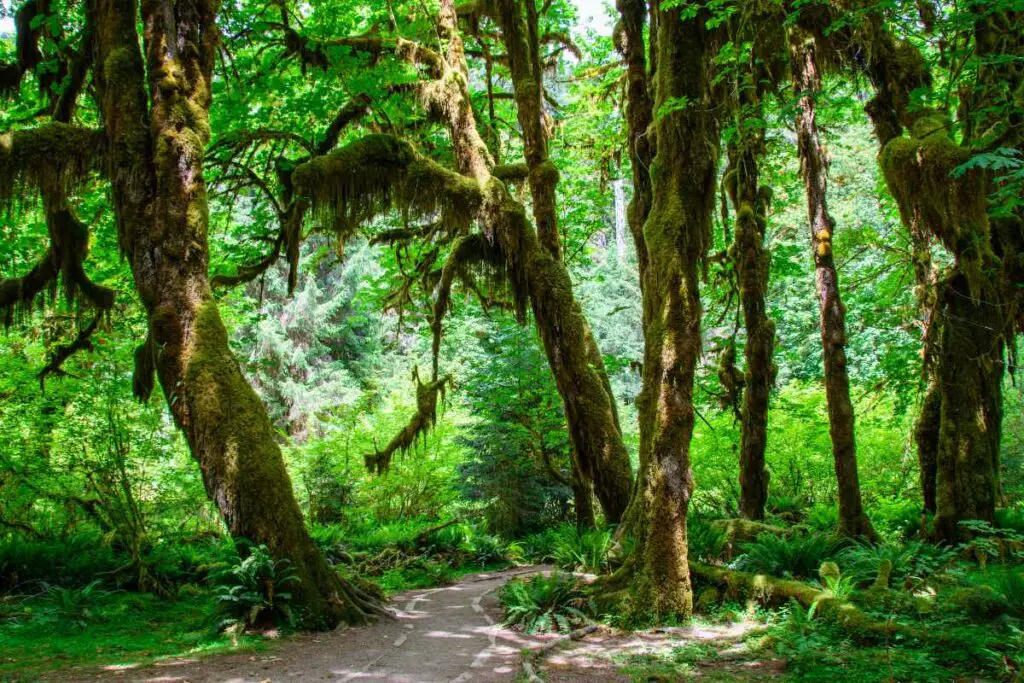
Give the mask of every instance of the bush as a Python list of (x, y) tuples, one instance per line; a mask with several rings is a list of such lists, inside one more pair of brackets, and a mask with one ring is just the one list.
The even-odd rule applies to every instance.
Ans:
[(290, 606), (291, 594), (286, 589), (300, 580), (289, 568), (290, 562), (286, 559), (273, 560), (265, 544), (251, 548), (249, 555), (234, 566), (220, 573), (221, 584), (218, 588), (217, 600), (221, 609), (228, 615), (221, 623), (220, 627), (241, 626), (246, 629), (266, 628), (283, 622), (294, 626), (295, 618)]
[(814, 533), (804, 535), (782, 536), (769, 533), (761, 533), (755, 542), (742, 544), (741, 548), (743, 553), (734, 562), (734, 567), (743, 571), (769, 574), (782, 577), (814, 578), (821, 564), (835, 555), (838, 545), (834, 538), (822, 534)]
[(893, 544), (859, 544), (846, 548), (838, 554), (837, 559), (845, 574), (850, 575), (857, 583), (867, 583), (874, 580), (882, 562), (887, 560), (892, 563), (891, 580), (894, 583), (910, 578), (925, 580), (944, 570), (956, 559), (956, 552), (950, 549), (921, 542), (913, 542), (905, 545)]
[(594, 613), (594, 607), (574, 577), (563, 574), (555, 573), (548, 576), (540, 575), (527, 580), (514, 580), (505, 585), (498, 594), (505, 613), (504, 625), (519, 628), (528, 633), (549, 631), (568, 632), (585, 624)]
[(719, 558), (727, 545), (728, 539), (726, 533), (720, 528), (714, 526), (701, 516), (689, 515), (687, 519), (688, 545), (689, 557), (702, 561), (712, 561)]
[(610, 530), (592, 529), (579, 533), (573, 526), (565, 525), (560, 528), (553, 550), (553, 557), (557, 565), (564, 569), (597, 573), (603, 573), (608, 567), (608, 556), (612, 543), (612, 536)]
[(908, 539), (917, 535), (921, 526), (921, 504), (915, 499), (910, 500), (883, 500), (874, 505), (869, 513), (876, 530), (884, 536), (902, 539)]
[(967, 577), (967, 583), (974, 588), (989, 590), (1003, 612), (1017, 618), (1024, 618), (1024, 574), (1019, 567), (999, 567), (990, 570), (973, 573)]
[(838, 510), (836, 506), (823, 504), (816, 504), (807, 513), (805, 522), (808, 528), (818, 532), (831, 533), (837, 529), (838, 525)]

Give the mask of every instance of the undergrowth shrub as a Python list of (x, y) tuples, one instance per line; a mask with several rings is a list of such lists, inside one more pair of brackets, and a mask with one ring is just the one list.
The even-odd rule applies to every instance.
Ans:
[(955, 550), (922, 542), (911, 542), (904, 545), (895, 543), (885, 544), (874, 544), (862, 543), (850, 546), (839, 552), (836, 559), (845, 574), (851, 577), (860, 584), (873, 582), (883, 561), (891, 562), (891, 581), (893, 585), (908, 579), (926, 581), (950, 567), (958, 558)]
[(1021, 567), (1005, 566), (972, 573), (967, 576), (967, 584), (975, 588), (991, 591), (992, 596), (1005, 613), (1015, 618), (1024, 618), (1024, 572)]
[(813, 506), (807, 513), (805, 519), (805, 523), (808, 528), (814, 531), (825, 533), (832, 533), (837, 529), (839, 520), (837, 507), (833, 505), (819, 503)]
[(220, 584), (217, 588), (217, 602), (226, 616), (220, 623), (221, 629), (236, 626), (246, 629), (266, 628), (280, 624), (295, 625), (295, 616), (290, 606), (291, 594), (287, 588), (298, 583), (298, 577), (290, 568), (290, 561), (283, 558), (275, 561), (265, 545), (259, 545), (251, 548), (248, 555), (237, 564), (221, 572), (218, 577)]
[(732, 566), (743, 571), (769, 574), (782, 577), (810, 578), (815, 577), (821, 564), (834, 556), (837, 550), (837, 541), (832, 537), (817, 533), (812, 533), (801, 535), (782, 536), (769, 533), (761, 533), (755, 541), (741, 545), (742, 554), (735, 559)]
[(612, 545), (612, 531), (601, 529), (591, 529), (579, 534), (573, 526), (565, 525), (560, 528), (552, 550), (553, 559), (559, 567), (570, 570), (597, 573), (602, 573), (608, 569), (608, 555)]
[(690, 558), (706, 562), (713, 561), (721, 556), (728, 542), (727, 534), (722, 528), (714, 526), (705, 518), (693, 515), (688, 515), (687, 520), (688, 554)]
[(547, 576), (540, 575), (524, 580), (519, 579), (511, 581), (500, 590), (499, 597), (505, 614), (504, 625), (518, 628), (527, 633), (551, 631), (569, 632), (585, 624), (595, 613), (594, 606), (573, 576), (559, 573), (553, 573)]

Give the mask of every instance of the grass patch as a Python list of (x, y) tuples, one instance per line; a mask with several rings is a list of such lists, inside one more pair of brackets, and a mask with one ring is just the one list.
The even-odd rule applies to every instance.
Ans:
[(183, 590), (177, 599), (165, 600), (150, 594), (94, 591), (86, 599), (68, 604), (67, 598), (52, 592), (15, 602), (10, 600), (0, 604), (0, 681), (29, 681), (48, 671), (72, 667), (145, 665), (159, 659), (261, 649), (266, 647), (267, 641), (260, 637), (246, 636), (235, 637), (217, 633), (218, 618), (214, 594), (206, 589)]

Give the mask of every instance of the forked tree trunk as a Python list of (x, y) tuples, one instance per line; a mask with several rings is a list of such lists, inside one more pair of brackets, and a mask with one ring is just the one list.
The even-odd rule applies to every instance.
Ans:
[(838, 488), (839, 510), (839, 534), (872, 538), (875, 534), (863, 508), (858, 477), (854, 431), (854, 412), (850, 394), (846, 355), (845, 310), (840, 298), (838, 276), (834, 263), (832, 244), (835, 225), (828, 211), (826, 196), (827, 180), (827, 161), (815, 121), (815, 98), (820, 89), (820, 80), (813, 42), (795, 41), (792, 49), (794, 81), (800, 99), (796, 123), (799, 157), (806, 192), (815, 268), (823, 352), (825, 383), (833, 456)]
[[(648, 106), (649, 97), (643, 88), (643, 2), (619, 0), (623, 23), (620, 46), (627, 59), (630, 143), (647, 132), (637, 127), (652, 110), (667, 105), (672, 108), (656, 120), (653, 130), (657, 146), (651, 170), (651, 202), (638, 244), (644, 247), (640, 259), (643, 278), (645, 357), (642, 396), (638, 403), (642, 433), (641, 472), (628, 520), (636, 541), (631, 561), (638, 595), (646, 611), (665, 616), (687, 617), (692, 611), (692, 591), (688, 564), (687, 513), (693, 482), (689, 454), (694, 425), (693, 384), (696, 364), (701, 351), (701, 305), (699, 293), (699, 268), (709, 246), (715, 193), (719, 132), (710, 104), (712, 52), (703, 14), (684, 19), (678, 8), (653, 7), (656, 27), (653, 37), (657, 64), (654, 107)], [(630, 216), (633, 222), (643, 212), (646, 195), (642, 177)], [(681, 109), (671, 105), (680, 100), (689, 103)], [(638, 147), (630, 150), (636, 164)]]
[[(186, 0), (146, 3), (144, 18), (147, 70), (143, 66), (136, 33), (137, 6), (133, 0), (99, 0), (97, 4), (97, 80), (102, 104), (101, 111), (111, 144), (110, 173), (122, 244), (128, 254), (138, 292), (149, 315), (151, 341), (145, 345), (137, 373), (155, 368), (175, 422), (181, 429), (202, 472), (205, 487), (234, 539), (266, 544), (275, 558), (287, 558), (300, 582), (290, 590), (307, 626), (330, 627), (343, 620), (358, 622), (381, 609), (356, 588), (342, 581), (321, 555), (307, 533), (266, 411), (240, 371), (208, 285), (207, 202), (202, 163), (209, 130), (210, 83), (217, 38), (215, 19), (218, 3)], [(152, 109), (147, 109), (147, 73)]]

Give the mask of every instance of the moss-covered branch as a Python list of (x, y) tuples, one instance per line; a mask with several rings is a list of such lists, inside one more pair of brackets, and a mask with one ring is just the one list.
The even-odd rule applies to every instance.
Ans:
[(102, 170), (106, 145), (103, 131), (54, 122), (34, 128), (0, 135), (0, 209), (9, 209), (12, 202), (22, 197), (29, 187), (39, 188), (46, 202), (59, 202), (92, 172)]
[(363, 455), (366, 468), (372, 473), (383, 474), (388, 471), (392, 458), (396, 452), (404, 453), (415, 444), (418, 439), (423, 438), (436, 423), (438, 400), (444, 401), (446, 387), (452, 382), (451, 377), (446, 376), (424, 384), (420, 379), (417, 370), (414, 368), (413, 379), (416, 385), (417, 401), (417, 410), (407, 423), (391, 440), (383, 450), (375, 449), (375, 453)]
[(389, 135), (375, 134), (366, 136), (339, 149), (298, 166), (292, 176), (297, 194), (310, 198), (313, 210), (331, 217), (340, 235), (350, 234), (359, 225), (390, 209), (400, 210), (404, 218), (438, 219), (445, 229), (455, 233), (463, 232), (476, 217), (481, 203), (481, 190), (476, 182), (419, 155), (408, 142)]
[(10, 326), (16, 318), (30, 312), (41, 293), (52, 299), (56, 297), (59, 278), (66, 301), (70, 303), (83, 299), (89, 304), (102, 311), (108, 309), (113, 305), (115, 293), (110, 289), (96, 284), (85, 274), (83, 262), (88, 252), (88, 230), (67, 208), (48, 212), (47, 217), (50, 245), (43, 259), (24, 276), (0, 280), (0, 310), (6, 326)]

